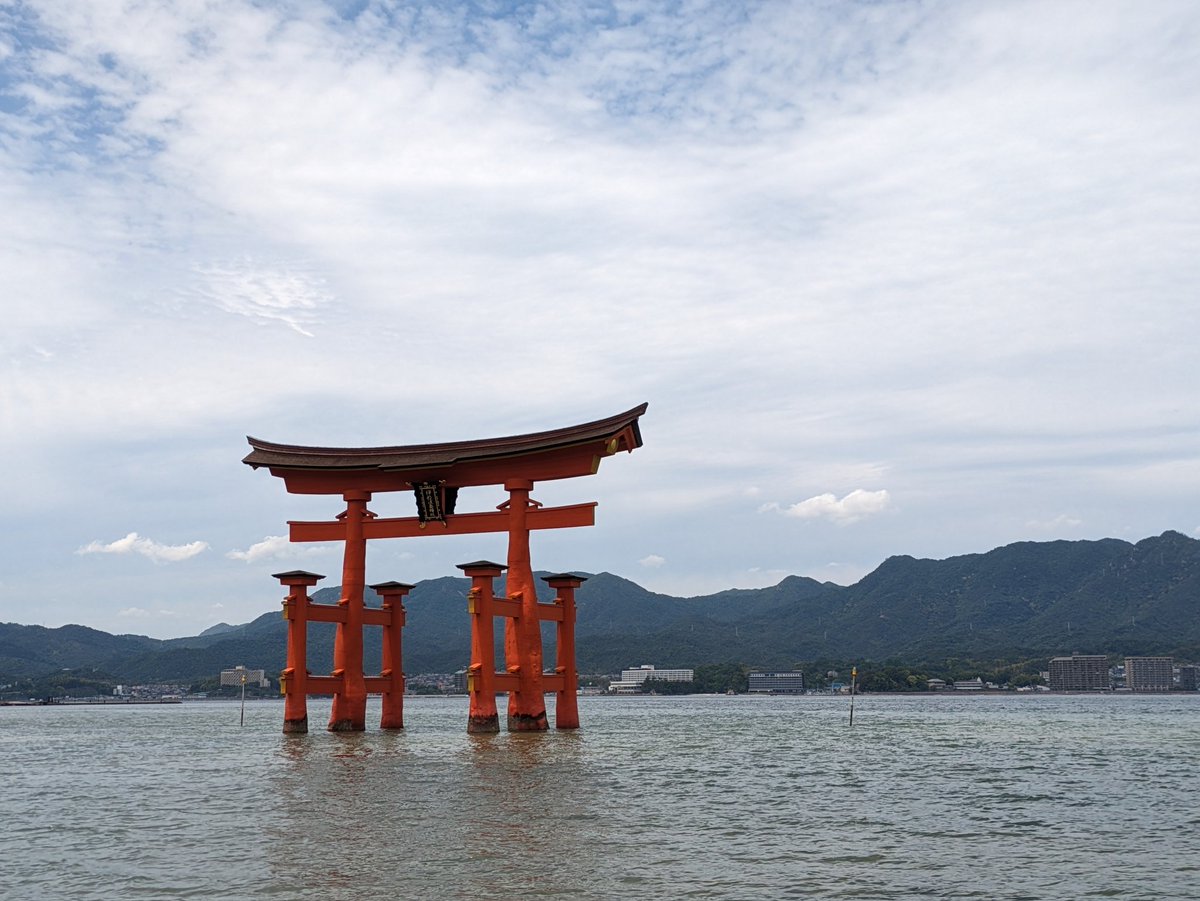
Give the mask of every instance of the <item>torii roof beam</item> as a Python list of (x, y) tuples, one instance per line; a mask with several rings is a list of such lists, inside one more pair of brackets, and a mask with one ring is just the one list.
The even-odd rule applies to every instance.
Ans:
[(451, 487), (493, 485), (519, 479), (541, 481), (595, 474), (603, 457), (642, 446), (638, 420), (648, 407), (646, 403), (610, 418), (554, 430), (500, 438), (438, 444), (364, 448), (330, 448), (276, 444), (248, 437), (253, 450), (242, 461), (255, 468), (267, 467), (272, 474), (283, 479), (287, 492), (302, 494), (341, 494), (347, 491), (387, 492), (408, 490), (418, 483), (437, 481)]

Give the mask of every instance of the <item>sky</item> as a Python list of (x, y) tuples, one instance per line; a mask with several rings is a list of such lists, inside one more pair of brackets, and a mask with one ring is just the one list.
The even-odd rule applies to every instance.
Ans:
[[(497, 437), (590, 422), (649, 401), (640, 450), (606, 459), (595, 477), (538, 484), (533, 497), (547, 505), (599, 501), (595, 528), (534, 533), (535, 569), (613, 573), (677, 597), (775, 584), (790, 573), (850, 585), (894, 554), (941, 559), (1023, 540), (1141, 539), (1171, 529), (1200, 537), (1200, 305), (1200, 6), (1192, 2), (602, 2), (570, 3), (179, 0), (0, 2), (0, 527), (0, 621), (173, 637), (276, 610), (283, 592), (270, 573), (300, 567), (340, 579), (340, 546), (288, 544), (286, 520), (334, 518), (340, 499), (287, 495), (280, 480), (242, 464), (247, 436), (300, 445), (384, 446)], [(505, 558), (503, 535), (372, 541), (368, 582), (458, 576), (457, 562)], [(412, 496), (377, 495), (370, 508), (382, 516), (413, 516)], [(503, 491), (464, 489), (459, 510), (492, 510)]]

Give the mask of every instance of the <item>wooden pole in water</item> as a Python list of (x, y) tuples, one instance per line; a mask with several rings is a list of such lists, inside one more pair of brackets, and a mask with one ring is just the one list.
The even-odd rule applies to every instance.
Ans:
[(240, 726), (244, 726), (245, 689), (246, 681), (246, 675), (244, 670), (241, 676), (241, 699)]
[(856, 682), (857, 670), (855, 665), (852, 669), (852, 673), (850, 697), (850, 704), (849, 725), (853, 727), (854, 711), (854, 702), (856, 690)]

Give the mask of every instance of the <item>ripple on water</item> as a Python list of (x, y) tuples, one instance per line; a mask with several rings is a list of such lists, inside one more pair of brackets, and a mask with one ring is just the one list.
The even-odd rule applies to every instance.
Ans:
[[(1197, 872), (1191, 840), (1200, 794), (1194, 763), (1200, 698), (1020, 698), (887, 698), (863, 696), (851, 731), (843, 699), (697, 698), (582, 699), (583, 731), (539, 735), (466, 736), (464, 699), (417, 698), (409, 702), (403, 733), (281, 735), (279, 703), (248, 704), (246, 727), (238, 727), (237, 706), (219, 703), (121, 708), (0, 708), (0, 752), (5, 760), (0, 845), (6, 869), (0, 897), (24, 898), (155, 899), (212, 897), (309, 899), (554, 897), (561, 898), (970, 898), (1191, 897)], [(311, 722), (321, 723), (329, 711), (314, 701)]]

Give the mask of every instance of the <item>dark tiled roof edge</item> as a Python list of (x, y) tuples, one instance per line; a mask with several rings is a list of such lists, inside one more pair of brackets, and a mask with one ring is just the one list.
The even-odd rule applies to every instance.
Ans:
[(523, 455), (615, 437), (628, 428), (632, 428), (635, 448), (642, 444), (638, 420), (649, 405), (644, 403), (635, 408), (607, 418), (573, 426), (534, 433), (480, 440), (405, 446), (350, 448), (301, 446), (278, 444), (247, 436), (253, 450), (242, 461), (253, 467), (268, 466), (309, 469), (362, 469), (373, 468), (398, 469), (447, 465), (461, 461)]

